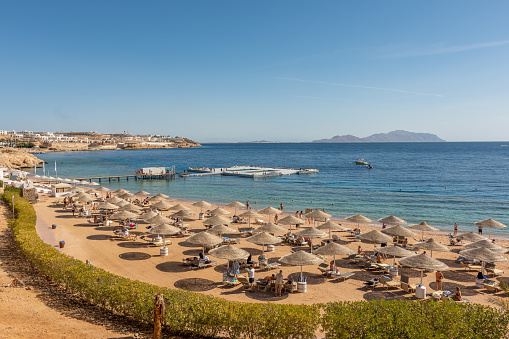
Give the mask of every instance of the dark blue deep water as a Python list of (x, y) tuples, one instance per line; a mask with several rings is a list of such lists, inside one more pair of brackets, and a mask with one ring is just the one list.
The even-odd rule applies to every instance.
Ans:
[[(57, 161), (58, 177), (81, 177), (120, 174), (130, 174), (142, 167), (175, 165), (179, 172), (191, 166), (221, 167), (237, 165), (257, 165), (273, 167), (317, 168), (321, 173), (314, 175), (296, 175), (265, 179), (254, 179), (214, 176), (179, 178), (175, 180), (127, 181), (114, 182), (102, 181), (103, 185), (112, 189), (125, 188), (134, 192), (142, 189), (154, 193), (162, 192), (176, 199), (191, 200), (204, 200), (221, 204), (236, 200), (243, 202), (249, 200), (255, 209), (270, 205), (277, 207), (283, 202), (286, 211), (303, 210), (307, 207), (324, 209), (339, 219), (355, 214), (360, 213), (374, 220), (393, 214), (414, 224), (423, 221), (445, 230), (451, 230), (454, 222), (458, 222), (461, 230), (475, 230), (473, 222), (490, 218), (509, 225), (509, 146), (499, 143), (364, 143), (342, 144), (296, 143), (266, 144), (207, 144), (200, 148), (148, 150), (47, 153), (39, 157), (49, 162), (46, 168), (47, 174), (55, 176), (53, 162)], [(370, 170), (353, 162), (361, 157), (373, 164), (374, 168)], [(509, 234), (509, 229), (491, 231), (500, 234)]]

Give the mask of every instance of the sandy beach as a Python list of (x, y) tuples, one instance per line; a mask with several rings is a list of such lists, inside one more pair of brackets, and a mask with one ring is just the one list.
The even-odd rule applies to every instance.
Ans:
[[(113, 231), (119, 228), (115, 221), (112, 226), (95, 226), (85, 217), (73, 217), (71, 211), (56, 206), (52, 203), (63, 199), (43, 197), (42, 201), (34, 206), (38, 217), (38, 227), (54, 234), (53, 245), (57, 246), (58, 241), (65, 240), (65, 246), (61, 251), (82, 261), (89, 260), (93, 265), (122, 276), (160, 286), (172, 288), (183, 288), (235, 301), (250, 302), (267, 302), (295, 304), (311, 304), (319, 302), (383, 299), (389, 300), (400, 299), (415, 299), (414, 295), (398, 289), (386, 289), (380, 286), (373, 291), (365, 289), (364, 281), (381, 276), (379, 272), (360, 269), (343, 258), (336, 257), (340, 272), (355, 272), (354, 276), (345, 281), (340, 281), (323, 276), (316, 266), (304, 266), (303, 270), (308, 282), (307, 293), (286, 293), (281, 297), (275, 297), (272, 292), (258, 291), (254, 293), (246, 293), (242, 287), (225, 287), (222, 283), (222, 273), (226, 271), (226, 260), (211, 258), (218, 261), (218, 266), (194, 270), (182, 264), (182, 259), (198, 255), (202, 249), (185, 242), (185, 238), (170, 237), (171, 243), (168, 247), (168, 256), (161, 256), (159, 247), (152, 246), (143, 240), (131, 241), (119, 240), (113, 236)], [(453, 291), (457, 287), (461, 287), (464, 296), (474, 302), (497, 307), (494, 295), (483, 288), (475, 288), (476, 272), (468, 271), (456, 261), (461, 246), (449, 246), (452, 252), (433, 252), (433, 257), (442, 261), (451, 268), (444, 272), (443, 290)], [(192, 234), (205, 230), (202, 220), (196, 220), (200, 210), (189, 202), (175, 201), (169, 200), (171, 204), (180, 203), (190, 208), (196, 217), (183, 222)], [(357, 251), (359, 243), (364, 251), (373, 251), (373, 245), (356, 241), (350, 233), (342, 232), (332, 232), (341, 238), (340, 243)], [(303, 248), (285, 244), (275, 245), (275, 252), (265, 252), (270, 263), (275, 262), (282, 256)], [(242, 239), (236, 246), (251, 252), (254, 260), (261, 254), (261, 247), (246, 241), (238, 232), (229, 236)], [(399, 271), (400, 275), (409, 276), (412, 284), (420, 283), (420, 271), (400, 266)], [(435, 272), (425, 272), (423, 281), (428, 293), (435, 292)], [(448, 235), (444, 234), (424, 232), (424, 239), (432, 238), (445, 245), (449, 244)], [(496, 267), (505, 271), (504, 275), (491, 279), (509, 281), (506, 277), (509, 272), (509, 263), (497, 263)], [(300, 267), (282, 265), (283, 275), (300, 273)], [(131, 232), (140, 236), (146, 234), (146, 224), (140, 223), (138, 229)], [(262, 278), (278, 271), (264, 271), (256, 270), (255, 278)], [(362, 232), (382, 228), (374, 225), (359, 225)], [(496, 239), (497, 244), (507, 247), (509, 243), (508, 239)], [(409, 239), (410, 245), (422, 238), (419, 230), (416, 239)], [(353, 228), (358, 225), (341, 222), (343, 226)], [(55, 230), (50, 229), (50, 224), (58, 224)], [(383, 261), (392, 265), (393, 258)], [(234, 214), (234, 210), (223, 207), (230, 211), (230, 217)], [(324, 257), (327, 264), (332, 257)], [(504, 297), (502, 293), (497, 293), (495, 297)], [(230, 227), (237, 228), (237, 224), (230, 224)], [(419, 253), (424, 252), (416, 249), (412, 249)], [(320, 241), (315, 239), (315, 244)]]

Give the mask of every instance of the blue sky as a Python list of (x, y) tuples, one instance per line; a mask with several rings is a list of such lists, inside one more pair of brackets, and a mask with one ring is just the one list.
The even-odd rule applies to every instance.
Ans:
[(219, 141), (306, 141), (346, 134), (362, 137), (398, 129), (433, 133), (449, 141), (509, 141), (509, 19), (509, 2), (502, 1), (221, 1), (8, 1), (0, 0), (0, 129), (66, 131), (130, 132), (140, 134), (157, 134), (185, 136), (202, 142)]

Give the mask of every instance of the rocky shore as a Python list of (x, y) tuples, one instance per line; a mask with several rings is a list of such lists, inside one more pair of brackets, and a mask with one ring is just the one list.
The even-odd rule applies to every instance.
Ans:
[(30, 167), (34, 167), (36, 163), (40, 165), (43, 161), (34, 155), (18, 149), (6, 148), (1, 150), (0, 157), (0, 167), (4, 167), (12, 169), (17, 169)]

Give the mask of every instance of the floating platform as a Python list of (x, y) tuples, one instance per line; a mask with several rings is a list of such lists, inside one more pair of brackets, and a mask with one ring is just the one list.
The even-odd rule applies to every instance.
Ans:
[(232, 166), (234, 167), (216, 168), (189, 168), (186, 173), (181, 174), (181, 176), (198, 176), (215, 175), (232, 176), (250, 178), (264, 178), (275, 177), (284, 175), (305, 174), (311, 174), (320, 172), (316, 169), (309, 169), (279, 168), (248, 166)]

